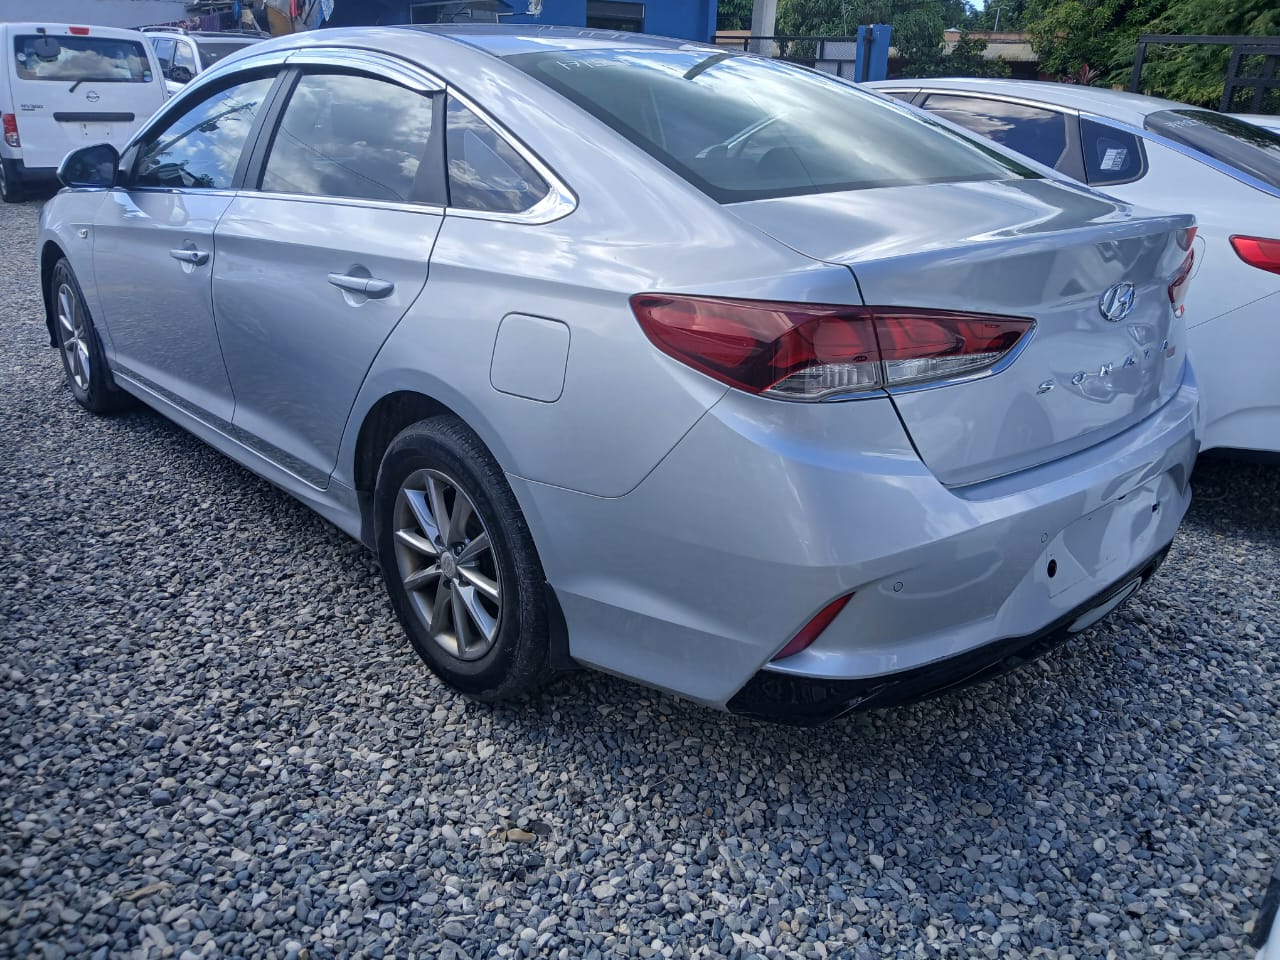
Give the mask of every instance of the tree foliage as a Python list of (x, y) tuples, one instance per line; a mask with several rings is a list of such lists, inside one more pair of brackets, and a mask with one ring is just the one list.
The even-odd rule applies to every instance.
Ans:
[[(1030, 0), (1025, 20), (1043, 71), (1053, 75), (1073, 75), (1086, 65), (1099, 71), (1104, 84), (1121, 85), (1129, 81), (1139, 33), (1280, 36), (1280, 7), (1275, 0)], [(1230, 50), (1222, 47), (1167, 46), (1149, 49), (1141, 84), (1144, 92), (1194, 103), (1216, 106), (1221, 97)]]

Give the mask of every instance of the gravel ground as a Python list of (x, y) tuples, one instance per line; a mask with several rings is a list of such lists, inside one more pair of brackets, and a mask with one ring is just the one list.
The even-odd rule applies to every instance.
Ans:
[(1246, 930), (1278, 850), (1280, 469), (1206, 461), (1197, 475), (1199, 497), (1161, 575), (1116, 617), (1023, 672), (942, 700), (806, 731), (743, 722), (602, 676), (574, 674), (534, 703), (490, 709), (443, 690), (418, 661), (393, 620), (370, 555), (295, 502), (149, 411), (96, 420), (74, 405), (40, 320), (33, 254), (38, 203), (0, 208), (0, 644), (0, 954), (21, 957), (614, 957), (1248, 956)]

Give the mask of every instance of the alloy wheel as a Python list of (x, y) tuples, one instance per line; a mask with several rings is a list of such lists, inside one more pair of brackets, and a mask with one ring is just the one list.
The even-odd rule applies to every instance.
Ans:
[(88, 333), (83, 311), (80, 307), (78, 298), (71, 286), (65, 282), (59, 285), (57, 296), (57, 315), (61, 330), (62, 348), (67, 365), (67, 369), (75, 385), (83, 392), (90, 390), (91, 366)]
[(426, 469), (413, 472), (399, 488), (394, 511), (395, 552), (399, 575), (415, 611), (433, 641), (448, 654), (465, 662), (482, 658), (492, 649), (498, 637), (502, 610), (502, 589), (493, 542), (472, 498), (450, 477), (438, 470)]

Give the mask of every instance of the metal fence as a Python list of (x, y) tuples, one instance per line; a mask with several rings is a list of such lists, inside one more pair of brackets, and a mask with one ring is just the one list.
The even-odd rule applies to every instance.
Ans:
[(1230, 47), (1230, 58), (1224, 82), (1224, 90), (1219, 110), (1223, 112), (1280, 113), (1280, 78), (1277, 74), (1280, 63), (1280, 37), (1250, 36), (1194, 36), (1143, 34), (1139, 38), (1133, 70), (1128, 88), (1132, 92), (1140, 92), (1141, 77), (1148, 45), (1207, 46)]

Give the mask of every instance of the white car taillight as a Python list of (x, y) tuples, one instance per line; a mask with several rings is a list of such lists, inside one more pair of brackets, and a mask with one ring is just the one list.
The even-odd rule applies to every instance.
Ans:
[(9, 147), (18, 148), (21, 144), (17, 124), (16, 115), (7, 113), (2, 115), (2, 124), (4, 141)]

